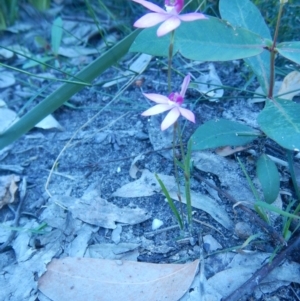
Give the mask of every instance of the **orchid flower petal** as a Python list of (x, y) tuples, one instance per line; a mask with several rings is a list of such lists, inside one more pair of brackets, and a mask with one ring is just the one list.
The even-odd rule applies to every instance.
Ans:
[(140, 4), (145, 7), (154, 12), (161, 13), (166, 13), (165, 10), (160, 7), (159, 6), (148, 1), (142, 0), (132, 0), (132, 1)]
[(194, 123), (195, 123), (195, 116), (193, 112), (187, 109), (181, 107), (177, 108), (179, 109), (181, 115), (190, 121)]
[(152, 13), (148, 13), (140, 18), (134, 23), (134, 27), (141, 28), (146, 28), (154, 26), (168, 19), (169, 17), (169, 15), (165, 13), (164, 14)]
[(176, 122), (180, 115), (180, 113), (178, 109), (178, 107), (174, 107), (167, 115), (163, 121), (161, 125), (161, 130), (163, 131), (167, 129), (169, 127)]
[(172, 107), (172, 106), (165, 104), (159, 104), (157, 105), (156, 105), (145, 111), (140, 115), (144, 116), (147, 116), (156, 115), (171, 109)]
[(144, 96), (150, 100), (160, 104), (169, 104), (169, 98), (163, 95), (151, 93), (143, 93)]
[(181, 19), (179, 20), (186, 21), (193, 21), (202, 19), (206, 19), (208, 18), (204, 15), (200, 13), (189, 13), (180, 15), (177, 16)]
[(178, 16), (171, 15), (171, 17), (169, 14), (169, 18), (166, 21), (161, 24), (157, 31), (157, 36), (159, 37), (164, 35), (174, 30), (179, 26), (181, 22)]
[(190, 76), (189, 74), (184, 78), (181, 88), (180, 95), (184, 98), (186, 91), (190, 82)]

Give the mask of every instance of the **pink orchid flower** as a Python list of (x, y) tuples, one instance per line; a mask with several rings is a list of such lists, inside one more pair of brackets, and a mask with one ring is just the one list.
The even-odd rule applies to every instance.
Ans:
[(165, 0), (165, 10), (155, 4), (148, 1), (142, 0), (131, 0), (142, 5), (152, 11), (152, 13), (148, 13), (139, 19), (134, 23), (134, 26), (140, 28), (146, 28), (151, 27), (163, 22), (159, 27), (157, 31), (157, 36), (162, 36), (176, 29), (181, 23), (181, 21), (192, 21), (202, 19), (207, 19), (204, 15), (200, 13), (191, 13), (179, 15), (184, 5), (184, 0)]
[(150, 100), (156, 102), (158, 104), (142, 113), (142, 116), (149, 116), (158, 114), (169, 110), (170, 111), (167, 115), (163, 121), (161, 125), (161, 130), (163, 131), (170, 127), (170, 126), (176, 122), (180, 115), (181, 115), (190, 121), (195, 123), (195, 117), (193, 113), (189, 110), (181, 107), (184, 100), (184, 97), (190, 81), (190, 75), (187, 75), (184, 79), (181, 89), (180, 93), (176, 92), (171, 93), (168, 97), (158, 94), (147, 94), (143, 93), (144, 96)]

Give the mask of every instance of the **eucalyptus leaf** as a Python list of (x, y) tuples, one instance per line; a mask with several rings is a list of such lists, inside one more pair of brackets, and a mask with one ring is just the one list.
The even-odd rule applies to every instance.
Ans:
[[(249, 0), (220, 0), (219, 5), (219, 9), (222, 19), (229, 21), (231, 25), (245, 28), (257, 34), (263, 38), (270, 40), (272, 39), (270, 31), (261, 14), (258, 8)], [(266, 94), (269, 88), (270, 76), (270, 53), (265, 50), (262, 53), (256, 56), (244, 59), (245, 61), (250, 67), (255, 74), (265, 94)]]
[(298, 64), (300, 64), (300, 42), (285, 42), (278, 44), (276, 48), (279, 53), (286, 58)]
[(300, 150), (300, 105), (289, 100), (279, 99), (275, 99), (273, 100), (266, 100), (266, 104), (264, 109), (260, 113), (257, 120), (262, 130), (267, 136), (275, 141), (280, 145), (285, 148), (291, 150)]
[[(180, 26), (175, 30), (173, 49), (173, 54), (179, 53), (187, 59), (202, 61), (225, 61), (254, 56), (261, 53), (265, 44), (262, 38), (258, 35), (245, 29), (234, 27), (228, 23), (212, 16), (207, 19), (194, 21), (192, 22), (182, 22)], [(158, 38), (156, 33), (158, 26), (149, 28), (144, 29), (135, 40), (130, 49), (131, 52), (138, 52), (145, 53), (156, 56), (168, 56), (170, 40), (170, 34)]]
[(276, 199), (279, 193), (279, 188), (280, 184), (279, 175), (277, 168), (275, 164), (267, 155), (263, 154), (258, 160), (256, 166), (256, 170), (257, 176), (261, 184), (264, 196), (264, 199), (268, 204), (272, 204)]
[(210, 148), (214, 148), (226, 146), (238, 146), (243, 145), (249, 143), (259, 136), (259, 132), (245, 125), (232, 121), (222, 119), (218, 120), (211, 120), (200, 126), (198, 128), (191, 137), (192, 143), (192, 150), (202, 150)]

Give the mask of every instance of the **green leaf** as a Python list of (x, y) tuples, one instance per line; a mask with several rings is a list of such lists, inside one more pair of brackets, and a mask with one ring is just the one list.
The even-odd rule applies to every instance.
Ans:
[(277, 45), (276, 48), (279, 53), (286, 58), (298, 64), (300, 64), (300, 42), (284, 42)]
[(292, 150), (300, 150), (300, 105), (289, 100), (279, 99), (273, 100), (266, 100), (266, 104), (264, 109), (260, 113), (257, 120), (262, 130), (267, 136), (275, 141), (284, 148)]
[(216, 121), (212, 120), (207, 122), (199, 127), (198, 128), (191, 137), (192, 143), (192, 150), (202, 150), (210, 148), (214, 148), (226, 146), (238, 146), (243, 145), (249, 143), (259, 136), (259, 132), (258, 132), (247, 126), (236, 122), (222, 119)]
[(57, 18), (56, 18), (52, 26), (51, 35), (51, 46), (52, 50), (56, 57), (58, 55), (59, 47), (60, 47), (63, 33), (63, 23), (61, 18), (59, 17)]
[(50, 0), (30, 0), (30, 4), (31, 2), (33, 6), (37, 9), (41, 11), (43, 11), (47, 9), (49, 9), (50, 5)]
[[(239, 157), (238, 156), (236, 157), (241, 168), (245, 176), (253, 194), (257, 202), (261, 200), (260, 199), (259, 194), (252, 181), (244, 165), (241, 161)], [(254, 203), (254, 208), (261, 218), (268, 223), (269, 223), (269, 221), (268, 217), (264, 211), (265, 210), (262, 210), (257, 206)]]
[[(84, 88), (86, 86), (72, 83), (65, 83), (56, 90), (45, 99), (37, 105), (17, 122), (13, 124), (10, 128), (0, 135), (0, 149), (1, 149), (8, 145), (35, 126), (39, 122), (54, 111), (61, 106), (75, 94)], [(140, 31), (139, 29), (133, 32), (122, 40), (85, 68), (73, 77), (77, 80), (82, 80), (83, 82), (90, 83), (108, 68), (114, 64), (126, 54), (132, 42)]]
[[(222, 19), (229, 21), (231, 25), (245, 28), (253, 32), (266, 39), (270, 40), (272, 39), (270, 31), (263, 18), (259, 10), (251, 1), (247, 0), (220, 0), (219, 4), (219, 8)], [(244, 59), (245, 61), (250, 67), (255, 74), (263, 90), (266, 95), (269, 88), (270, 76), (270, 52), (265, 50), (260, 54), (256, 56)]]
[(263, 154), (258, 160), (256, 166), (256, 170), (257, 176), (261, 184), (264, 196), (264, 200), (269, 204), (272, 204), (276, 199), (279, 193), (279, 174), (277, 168), (275, 164), (267, 155)]
[[(178, 29), (175, 30), (173, 52), (174, 55), (178, 52), (183, 56), (189, 59), (204, 61), (224, 61), (238, 59), (258, 55), (263, 51), (264, 43), (263, 39), (256, 34), (242, 28), (235, 28), (228, 23), (219, 19), (210, 16), (209, 19), (190, 22), (182, 22)], [(144, 29), (139, 35), (131, 46), (130, 51), (135, 52), (141, 52), (156, 56), (168, 56), (170, 37), (170, 33), (162, 37), (157, 37), (156, 31), (158, 26)]]

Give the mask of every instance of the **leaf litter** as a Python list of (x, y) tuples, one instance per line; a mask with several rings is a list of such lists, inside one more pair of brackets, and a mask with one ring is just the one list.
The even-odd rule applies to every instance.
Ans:
[(39, 280), (39, 288), (43, 293), (54, 301), (75, 300), (95, 300), (99, 299), (103, 301), (140, 300), (148, 301), (159, 300), (179, 300), (188, 290), (193, 280), (198, 267), (198, 260), (188, 264), (163, 264), (141, 263), (126, 261), (107, 260), (88, 258), (65, 258), (61, 259), (55, 259), (47, 266), (47, 271)]

